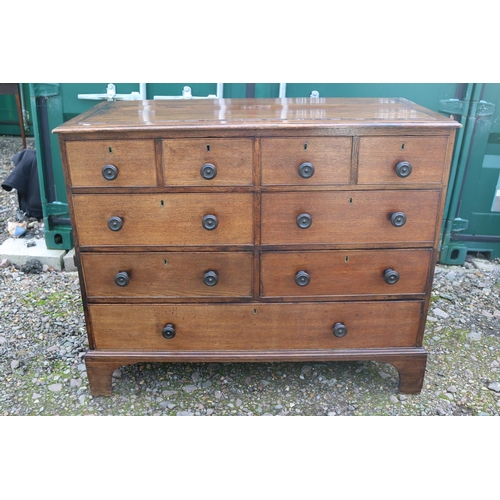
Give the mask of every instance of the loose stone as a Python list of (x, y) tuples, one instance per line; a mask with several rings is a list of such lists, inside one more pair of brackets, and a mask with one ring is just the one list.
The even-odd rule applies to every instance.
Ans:
[(488, 389), (489, 389), (496, 392), (500, 392), (500, 383), (498, 382), (493, 382), (488, 385)]
[(48, 389), (53, 392), (58, 392), (62, 390), (62, 384), (58, 383), (57, 384), (53, 384), (48, 386)]
[(116, 369), (113, 373), (112, 376), (113, 378), (120, 379), (122, 378), (122, 373), (120, 369)]
[(82, 383), (82, 379), (71, 379), (70, 382), (70, 387), (74, 388), (76, 387), (80, 387)]
[(435, 308), (433, 311), (433, 313), (434, 315), (442, 318), (445, 319), (449, 318), (449, 314), (439, 308)]
[(14, 370), (18, 368), (19, 368), (20, 364), (21, 363), (17, 360), (13, 360), (11, 363), (11, 369)]
[(477, 341), (481, 340), (482, 335), (481, 332), (473, 331), (472, 331), (467, 334), (467, 338), (470, 340)]

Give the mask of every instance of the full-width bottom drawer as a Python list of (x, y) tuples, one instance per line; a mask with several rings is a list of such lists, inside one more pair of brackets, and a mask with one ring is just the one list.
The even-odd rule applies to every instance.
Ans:
[(268, 303), (232, 304), (127, 305), (95, 304), (89, 306), (91, 328), (96, 349), (113, 350), (178, 351), (310, 349), (363, 348), (390, 347), (415, 347), (423, 306), (422, 301), (381, 301), (377, 302), (356, 302), (285, 304)]

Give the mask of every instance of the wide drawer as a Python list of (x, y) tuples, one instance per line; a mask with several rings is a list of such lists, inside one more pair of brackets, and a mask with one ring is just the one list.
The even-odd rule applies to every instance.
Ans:
[(386, 250), (340, 251), (292, 252), (263, 252), (261, 258), (261, 284), (263, 297), (300, 297), (315, 296), (319, 297), (365, 295), (398, 295), (419, 294), (423, 296), (425, 292), (432, 252), (429, 248), (419, 250)]
[(358, 184), (392, 184), (409, 185), (419, 183), (431, 183), (440, 184), (443, 180), (443, 173), (448, 141), (448, 136), (401, 136), (397, 137), (361, 137), (359, 143), (358, 180)]
[(208, 139), (186, 139), (164, 140), (162, 144), (165, 185), (176, 186), (215, 186), (252, 185), (253, 147), (252, 139)]
[(252, 292), (252, 271), (253, 253), (240, 252), (150, 252), (148, 253), (82, 253), (81, 261), (88, 299), (103, 297), (136, 298), (225, 297), (250, 297)]
[(408, 243), (415, 244), (430, 244), (434, 241), (440, 192), (432, 190), (389, 190), (385, 191), (341, 191), (262, 193), (262, 227), (261, 238), (262, 244), (382, 244)]
[(251, 244), (253, 240), (253, 198), (251, 193), (226, 193), (222, 195), (215, 193), (166, 193), (162, 194), (102, 195), (73, 195), (74, 214), (80, 246), (103, 245), (213, 245)]
[[(341, 348), (415, 347), (423, 304), (419, 301), (381, 301), (377, 302), (342, 302), (295, 304), (261, 304), (143, 305), (91, 304), (89, 308), (92, 331), (96, 349), (177, 351), (182, 350), (202, 351), (222, 350), (332, 349)], [(175, 330), (174, 338), (164, 338), (162, 332), (168, 324)], [(339, 334), (345, 333), (339, 325), (343, 325), (348, 331), (343, 337), (334, 336), (334, 330)]]
[(89, 140), (87, 141), (69, 141), (65, 143), (67, 154), (69, 172), (71, 179), (72, 187), (138, 187), (157, 186), (155, 159), (155, 149), (153, 140)]
[(309, 138), (265, 138), (261, 140), (262, 185), (321, 185), (348, 184), (350, 178), (352, 141), (351, 137), (333, 137)]

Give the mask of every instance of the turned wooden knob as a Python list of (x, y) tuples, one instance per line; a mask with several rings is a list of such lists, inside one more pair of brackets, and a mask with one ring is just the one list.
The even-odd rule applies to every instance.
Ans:
[(344, 323), (338, 322), (334, 324), (333, 331), (333, 335), (339, 338), (341, 338), (345, 336), (348, 332), (347, 328)]
[(118, 231), (122, 229), (123, 225), (123, 221), (120, 217), (116, 216), (115, 216), (108, 218), (108, 222), (107, 224), (109, 229), (113, 231)]
[(300, 271), (296, 274), (295, 279), (295, 281), (298, 286), (307, 286), (310, 282), (310, 278), (309, 274), (305, 271)]
[(218, 282), (218, 276), (216, 272), (214, 271), (207, 271), (204, 275), (203, 282), (204, 280), (205, 285), (210, 286), (215, 286)]
[(304, 162), (299, 166), (298, 171), (300, 177), (305, 178), (309, 178), (313, 176), (315, 171), (314, 167), (311, 163), (307, 162)]
[(398, 162), (395, 168), (396, 173), (399, 177), (404, 178), (408, 177), (411, 173), (412, 171), (412, 167), (410, 163), (406, 161)]
[(305, 229), (310, 227), (312, 223), (312, 218), (310, 214), (304, 213), (302, 214), (301, 214), (297, 217), (296, 222), (299, 228)]
[(398, 272), (391, 269), (386, 269), (384, 272), (384, 279), (387, 284), (392, 285), (398, 282), (400, 277)]
[(407, 220), (406, 215), (402, 212), (395, 212), (391, 214), (391, 219), (390, 217), (391, 222), (394, 227), (403, 227)]
[(118, 170), (116, 166), (112, 165), (105, 165), (102, 169), (102, 174), (105, 179), (109, 181), (116, 179), (118, 175)]
[(114, 282), (119, 286), (124, 287), (128, 285), (130, 281), (130, 279), (128, 273), (124, 271), (120, 272), (119, 272), (115, 275)]
[(210, 180), (216, 177), (217, 173), (217, 169), (214, 165), (210, 163), (205, 163), (201, 168), (200, 173), (203, 179)]
[(212, 215), (205, 215), (202, 220), (202, 224), (205, 229), (210, 230), (214, 230), (218, 225), (218, 220), (216, 216)]
[(162, 336), (167, 339), (171, 339), (174, 337), (176, 333), (174, 325), (169, 323), (170, 324), (166, 324), (162, 330)]

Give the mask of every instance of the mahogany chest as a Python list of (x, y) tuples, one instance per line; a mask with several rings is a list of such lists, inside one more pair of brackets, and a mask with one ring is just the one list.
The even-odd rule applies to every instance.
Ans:
[(422, 345), (449, 171), (457, 122), (403, 99), (228, 99), (104, 102), (54, 130), (59, 135), (90, 347), (85, 360), (92, 395), (110, 395), (112, 372), (120, 366), (138, 362), (311, 361), (374, 360), (395, 365), (400, 375), (400, 392), (415, 393), (421, 391), (428, 354)]

